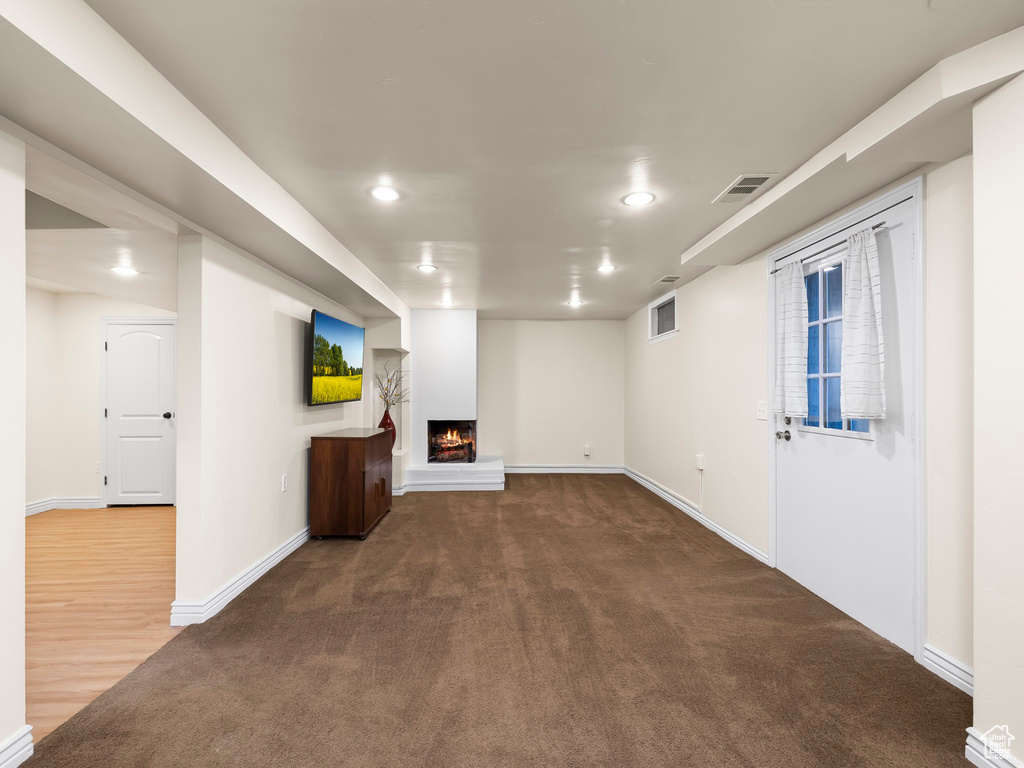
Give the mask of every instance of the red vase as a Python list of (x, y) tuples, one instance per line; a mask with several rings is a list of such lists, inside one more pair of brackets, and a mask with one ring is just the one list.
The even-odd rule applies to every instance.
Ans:
[(389, 409), (386, 409), (380, 422), (378, 427), (388, 430), (391, 434), (392, 439), (391, 444), (393, 450), (397, 437), (396, 427), (390, 414)]

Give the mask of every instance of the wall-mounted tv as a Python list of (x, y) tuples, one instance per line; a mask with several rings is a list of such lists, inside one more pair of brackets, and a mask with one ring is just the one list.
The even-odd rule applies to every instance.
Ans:
[(315, 406), (361, 400), (363, 367), (364, 329), (313, 309), (311, 319), (311, 348), (309, 358), (309, 404)]

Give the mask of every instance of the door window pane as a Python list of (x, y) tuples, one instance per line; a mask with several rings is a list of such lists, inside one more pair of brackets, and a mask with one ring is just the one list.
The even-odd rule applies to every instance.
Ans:
[(826, 403), (825, 412), (825, 427), (832, 429), (837, 429), (841, 430), (843, 426), (843, 421), (840, 415), (840, 377), (832, 377), (824, 380), (826, 389), (825, 398)]
[(839, 373), (841, 365), (842, 329), (842, 321), (828, 322), (825, 326), (826, 331), (825, 336), (825, 373)]
[(808, 319), (813, 322), (819, 319), (819, 276), (817, 271), (805, 277), (808, 307)]
[(808, 378), (808, 417), (804, 419), (804, 425), (809, 426), (818, 427), (820, 423), (820, 407), (819, 403), (820, 395), (820, 379), (816, 378)]
[(823, 272), (825, 284), (826, 304), (825, 317), (842, 317), (842, 264), (837, 264), (826, 268)]
[(808, 346), (807, 369), (807, 374), (817, 374), (819, 371), (819, 362), (820, 358), (819, 353), (819, 344), (820, 326), (816, 325), (808, 327)]

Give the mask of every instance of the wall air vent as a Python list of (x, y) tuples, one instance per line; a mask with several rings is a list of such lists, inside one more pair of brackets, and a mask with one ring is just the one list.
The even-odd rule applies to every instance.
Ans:
[(756, 196), (777, 174), (773, 173), (742, 174), (735, 180), (717, 197), (713, 200), (713, 204), (726, 203), (746, 202)]
[(666, 275), (655, 281), (654, 285), (667, 284), (672, 283), (680, 279), (681, 276), (677, 275)]

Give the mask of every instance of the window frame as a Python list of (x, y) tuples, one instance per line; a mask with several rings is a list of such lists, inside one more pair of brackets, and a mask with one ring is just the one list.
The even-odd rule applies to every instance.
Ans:
[[(648, 330), (648, 343), (655, 343), (667, 340), (677, 336), (679, 332), (678, 317), (678, 289), (674, 289), (649, 303), (647, 308)], [(670, 302), (673, 304), (673, 329), (660, 334), (654, 334), (654, 311)]]
[[(872, 420), (868, 420), (868, 432), (861, 432), (850, 429), (849, 425), (850, 419), (842, 419), (842, 427), (836, 428), (823, 426), (825, 422), (825, 380), (832, 378), (841, 378), (843, 370), (835, 373), (826, 372), (825, 367), (827, 341), (826, 325), (837, 322), (842, 323), (843, 315), (827, 316), (827, 300), (825, 288), (825, 271), (831, 267), (842, 264), (848, 252), (848, 248), (844, 245), (839, 250), (822, 258), (805, 264), (803, 274), (805, 279), (813, 274), (817, 275), (818, 283), (818, 317), (813, 320), (808, 316), (807, 331), (813, 326), (819, 327), (818, 336), (818, 360), (817, 373), (807, 373), (805, 378), (817, 380), (819, 389), (818, 406), (818, 426), (807, 425), (804, 418), (797, 419), (795, 425), (797, 430), (808, 433), (870, 441), (874, 441), (873, 426)], [(842, 271), (841, 294), (845, 296), (847, 273), (845, 267)]]

